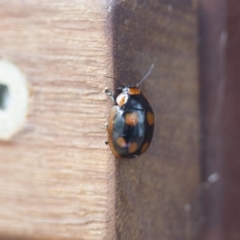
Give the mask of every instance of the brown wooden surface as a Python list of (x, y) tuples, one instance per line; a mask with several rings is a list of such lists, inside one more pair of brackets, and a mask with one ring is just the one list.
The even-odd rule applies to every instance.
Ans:
[[(117, 162), (117, 202), (116, 208), (117, 238), (125, 240), (135, 239), (140, 240), (150, 239), (173, 240), (180, 239), (189, 240), (196, 236), (196, 230), (199, 222), (198, 209), (199, 173), (199, 122), (197, 56), (197, 13), (193, 2), (187, 1), (168, 1), (169, 5), (164, 1), (124, 1), (112, 6), (113, 47), (114, 77), (131, 85), (136, 84), (147, 72), (151, 64), (155, 64), (155, 68), (150, 76), (140, 87), (149, 100), (155, 113), (155, 131), (152, 143), (147, 153), (137, 159)], [(116, 81), (116, 86), (121, 85)]]
[[(109, 5), (100, 5), (101, 1), (55, 1), (29, 1), (5, 0), (0, 2), (0, 32), (5, 34), (0, 39), (0, 56), (8, 59), (18, 65), (33, 87), (33, 100), (31, 113), (22, 131), (10, 142), (0, 144), (0, 236), (4, 239), (8, 236), (33, 239), (35, 237), (42, 239), (112, 239), (133, 240), (150, 239), (173, 240), (177, 239), (189, 240), (194, 238), (199, 222), (198, 208), (199, 176), (199, 120), (197, 58), (197, 14), (195, 1), (165, 1), (109, 1)], [(105, 86), (113, 87), (113, 80), (107, 80), (104, 76), (112, 76), (126, 83), (136, 84), (148, 70), (153, 62), (155, 67), (150, 77), (140, 87), (151, 103), (155, 114), (155, 132), (152, 143), (147, 153), (137, 159), (122, 161), (115, 160), (108, 149), (103, 143), (106, 138), (106, 133), (103, 128), (111, 103), (102, 92)], [(115, 81), (115, 87), (120, 84)]]
[(111, 239), (114, 228), (113, 207), (114, 167), (113, 162), (109, 160), (109, 149), (104, 145), (105, 135), (104, 125), (108, 109), (105, 96), (102, 91), (106, 85), (106, 80), (108, 61), (107, 39), (105, 35), (106, 8), (97, 1), (31, 1), (0, 1), (0, 55), (16, 64), (27, 77), (33, 87), (33, 100), (32, 107), (28, 120), (20, 134), (8, 143), (0, 143), (0, 237), (11, 235), (15, 239), (19, 237), (32, 239), (36, 236), (40, 239), (102, 239), (106, 238)]
[(240, 170), (240, 136), (239, 132), (240, 116), (240, 110), (239, 106), (240, 98), (240, 70), (239, 66), (240, 56), (239, 48), (240, 36), (240, 2), (236, 0), (222, 1), (215, 0), (213, 1), (201, 0), (199, 9), (200, 17), (200, 82), (201, 86), (202, 134), (203, 138), (202, 145), (203, 181), (207, 182), (210, 174), (219, 173), (219, 181), (207, 187), (205, 191), (203, 204), (205, 216), (204, 225), (202, 232), (201, 239), (206, 240), (236, 240), (240, 239), (240, 193), (239, 189), (240, 179), (239, 168)]

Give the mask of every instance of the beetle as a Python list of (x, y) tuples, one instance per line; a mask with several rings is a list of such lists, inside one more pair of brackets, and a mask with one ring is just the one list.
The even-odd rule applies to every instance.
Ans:
[(115, 104), (111, 109), (106, 127), (108, 134), (108, 140), (104, 143), (108, 144), (112, 152), (116, 158), (121, 159), (133, 158), (138, 156), (144, 153), (148, 148), (151, 142), (153, 136), (154, 128), (154, 113), (150, 104), (146, 98), (142, 93), (139, 86), (150, 74), (154, 66), (152, 63), (150, 70), (136, 86), (132, 87), (126, 86), (123, 88), (117, 88), (122, 91), (115, 99), (113, 93), (107, 88), (103, 91), (112, 99)]

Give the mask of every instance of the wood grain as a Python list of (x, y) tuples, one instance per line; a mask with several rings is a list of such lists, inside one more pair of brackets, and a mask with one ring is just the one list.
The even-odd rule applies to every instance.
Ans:
[(203, 193), (202, 201), (204, 217), (203, 227), (200, 238), (205, 240), (230, 239), (223, 236), (222, 215), (222, 209), (223, 205), (222, 194), (223, 188), (221, 168), (222, 168), (224, 145), (222, 135), (222, 105), (224, 100), (225, 70), (225, 63), (226, 29), (226, 0), (208, 2), (210, 1), (201, 0), (199, 3), (200, 47), (200, 72), (201, 94), (202, 128), (202, 134), (203, 138), (202, 145), (202, 179), (204, 182), (208, 182), (208, 177), (215, 172), (221, 176), (221, 180), (214, 183), (207, 187)]
[[(197, 198), (199, 189), (199, 120), (197, 66), (197, 22), (196, 1), (157, 0), (145, 1), (106, 1), (108, 5), (102, 5), (105, 1), (70, 0), (72, 1), (0, 0), (0, 32), (5, 34), (0, 39), (0, 56), (13, 62), (19, 67), (33, 86), (32, 108), (28, 119), (22, 131), (10, 142), (0, 144), (0, 236), (25, 239), (85, 239), (160, 240), (192, 239), (196, 234), (199, 219)], [(120, 85), (119, 81), (106, 80), (105, 76), (110, 76), (127, 84), (135, 85), (146, 73), (153, 62), (155, 67), (150, 77), (140, 87), (149, 100), (155, 113), (155, 132), (152, 143), (147, 153), (137, 159), (126, 161), (115, 160), (107, 147), (103, 144), (106, 135), (103, 126), (111, 105), (102, 92), (105, 86), (116, 87)]]
[(205, 220), (201, 236), (201, 240), (222, 240), (229, 239), (236, 240), (240, 238), (240, 209), (239, 205), (240, 197), (240, 193), (239, 189), (240, 179), (239, 171), (240, 165), (240, 137), (239, 133), (240, 113), (239, 103), (240, 99), (239, 91), (240, 87), (239, 76), (240, 78), (240, 70), (238, 65), (240, 58), (240, 52), (238, 47), (240, 39), (240, 1), (232, 0), (211, 1), (201, 0), (199, 5), (200, 21), (200, 76), (202, 93), (201, 98), (203, 143), (202, 153), (203, 173), (203, 180), (208, 181), (209, 176), (214, 173), (219, 175), (218, 181), (215, 182), (206, 189), (203, 203)]
[[(198, 98), (199, 90), (197, 66), (198, 62), (197, 53), (197, 14), (195, 6), (192, 1), (167, 1), (151, 1), (127, 1), (117, 2), (112, 8), (114, 77), (129, 85), (136, 85), (146, 73), (152, 64), (156, 65), (150, 76), (141, 86), (142, 91), (150, 102), (155, 114), (155, 130), (152, 142), (147, 153), (136, 159), (117, 162), (116, 209), (117, 239), (134, 239), (141, 240), (150, 239), (173, 240), (180, 239), (189, 240), (196, 237), (199, 224), (199, 216), (198, 194), (200, 189), (199, 164), (200, 137), (199, 124), (199, 111)], [(116, 82), (115, 87), (119, 86), (120, 82)]]
[(113, 239), (114, 225), (114, 166), (113, 161), (109, 160), (109, 150), (104, 144), (106, 134), (103, 126), (107, 115), (106, 97), (102, 92), (105, 86), (107, 71), (110, 60), (107, 47), (107, 38), (105, 34), (106, 7), (101, 5), (99, 1), (64, 1), (0, 0), (0, 56), (16, 64), (26, 76), (33, 88), (33, 100), (32, 107), (28, 120), (21, 132), (11, 141), (7, 143), (0, 143), (0, 236), (8, 236), (29, 238), (50, 239)]

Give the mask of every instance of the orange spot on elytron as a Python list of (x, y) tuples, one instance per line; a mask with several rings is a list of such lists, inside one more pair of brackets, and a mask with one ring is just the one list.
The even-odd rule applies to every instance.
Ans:
[(122, 93), (123, 94), (119, 94), (116, 100), (117, 103), (120, 107), (124, 105), (127, 101), (127, 96), (126, 95)]
[(116, 141), (119, 146), (123, 148), (127, 146), (125, 139), (123, 137), (119, 137)]
[(125, 120), (126, 124), (133, 126), (137, 125), (138, 121), (138, 117), (139, 117), (137, 112), (131, 112), (133, 113), (129, 113), (125, 115)]
[(128, 89), (128, 93), (131, 95), (136, 95), (141, 93), (139, 89), (137, 88), (132, 88), (134, 87)]
[(148, 149), (149, 145), (149, 143), (147, 141), (143, 146), (141, 150), (141, 153), (143, 153)]
[(153, 113), (149, 112), (147, 112), (147, 119), (148, 123), (150, 126), (154, 124), (154, 117)]
[(133, 153), (136, 152), (136, 151), (138, 147), (137, 143), (133, 142), (134, 143), (130, 143), (129, 150), (128, 148), (129, 153)]

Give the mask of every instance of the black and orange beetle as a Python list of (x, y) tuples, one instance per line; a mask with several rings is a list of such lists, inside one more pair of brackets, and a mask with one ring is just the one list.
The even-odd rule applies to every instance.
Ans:
[(139, 85), (149, 76), (154, 66), (153, 64), (150, 69), (143, 79), (134, 87), (128, 87), (120, 88), (121, 92), (115, 100), (113, 93), (106, 88), (105, 93), (109, 95), (116, 105), (112, 107), (106, 127), (108, 132), (108, 140), (105, 144), (109, 144), (111, 150), (115, 157), (119, 159), (129, 158), (133, 158), (138, 156), (145, 152), (148, 148), (151, 142), (154, 130), (154, 114), (150, 104), (143, 94), (139, 88)]

